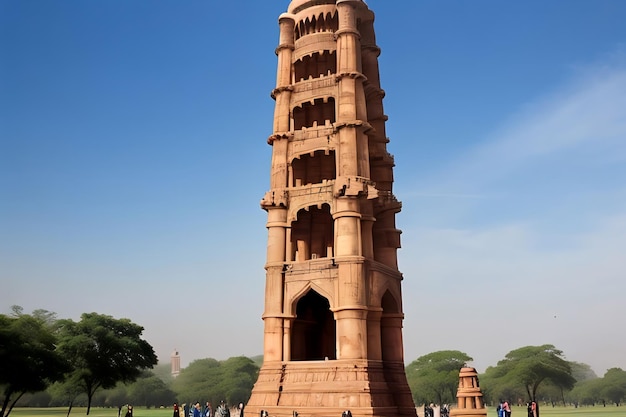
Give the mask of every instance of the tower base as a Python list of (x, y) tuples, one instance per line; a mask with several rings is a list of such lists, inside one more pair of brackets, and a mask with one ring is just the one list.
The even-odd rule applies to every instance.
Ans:
[(246, 409), (246, 416), (251, 417), (260, 416), (263, 410), (270, 417), (295, 417), (294, 411), (300, 417), (341, 417), (343, 412), (349, 410), (353, 417), (416, 417), (417, 413), (406, 378), (403, 364), (391, 364), (368, 360), (330, 360), (332, 361), (272, 362), (263, 364)]

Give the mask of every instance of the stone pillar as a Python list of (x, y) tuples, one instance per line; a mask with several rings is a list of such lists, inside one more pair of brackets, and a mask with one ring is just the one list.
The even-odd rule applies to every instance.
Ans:
[(292, 77), (291, 63), (294, 47), (293, 35), (294, 29), (294, 22), (292, 17), (288, 14), (284, 14), (279, 18), (280, 36), (280, 42), (276, 50), (278, 61), (276, 88), (272, 92), (272, 97), (276, 100), (275, 104), (273, 134), (268, 141), (274, 148), (272, 154), (272, 169), (270, 183), (272, 189), (283, 188), (287, 186), (288, 178), (289, 174), (288, 169), (289, 163), (287, 159), (287, 154), (290, 125), (290, 102), (292, 91), (291, 81)]
[(371, 308), (368, 314), (367, 319), (368, 351), (368, 358), (372, 360), (382, 360), (381, 318), (382, 314), (382, 308), (377, 309)]
[(282, 347), (283, 335), (283, 316), (282, 311), (283, 289), (283, 268), (279, 265), (265, 267), (266, 269), (265, 311), (263, 315), (264, 325), (264, 361), (280, 361), (283, 357)]
[(343, 256), (361, 256), (362, 253), (360, 221), (361, 215), (358, 210), (360, 205), (356, 198), (348, 197), (344, 197), (337, 200), (337, 209), (333, 216), (335, 224), (335, 256), (339, 258)]
[(381, 320), (381, 335), (383, 354), (383, 360), (394, 362), (403, 362), (403, 345), (402, 324), (404, 315), (400, 313), (394, 314), (384, 314)]
[(292, 90), (291, 86), (292, 82), (292, 69), (291, 69), (294, 46), (294, 27), (295, 23), (291, 15), (285, 13), (280, 16), (279, 21), (280, 35), (278, 47), (276, 49), (277, 61), (277, 70), (276, 89), (272, 92), (272, 96), (276, 99), (276, 103), (274, 117), (274, 132), (287, 132), (290, 128), (290, 99)]

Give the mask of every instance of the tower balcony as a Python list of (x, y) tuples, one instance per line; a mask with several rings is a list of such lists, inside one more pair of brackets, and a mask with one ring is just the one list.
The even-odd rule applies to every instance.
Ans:
[(337, 270), (337, 265), (334, 258), (314, 258), (306, 261), (293, 261), (285, 263), (285, 279), (289, 282), (298, 281), (303, 279), (308, 280), (322, 279), (321, 280), (336, 278), (338, 273)]
[(295, 131), (293, 136), (290, 140), (288, 153), (291, 155), (301, 155), (314, 152), (314, 151), (335, 148), (334, 137), (334, 125), (328, 120), (326, 120), (324, 125), (320, 126), (314, 125), (314, 126)]
[(306, 80), (301, 80), (293, 85), (292, 99), (292, 103), (300, 103), (312, 101), (317, 98), (332, 97), (337, 96), (337, 84), (336, 77), (331, 74), (321, 75), (317, 78), (310, 78)]
[(337, 47), (335, 37), (333, 32), (319, 32), (308, 34), (295, 41), (294, 60), (298, 60), (308, 55), (312, 55), (322, 50), (335, 51)]
[(289, 207), (287, 219), (295, 222), (299, 210), (314, 206), (320, 206), (323, 204), (333, 205), (333, 198), (334, 180), (325, 180), (321, 183), (317, 184), (308, 184), (304, 186), (290, 188), (288, 191)]

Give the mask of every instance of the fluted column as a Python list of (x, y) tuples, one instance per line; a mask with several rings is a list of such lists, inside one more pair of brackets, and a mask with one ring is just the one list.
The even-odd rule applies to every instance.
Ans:
[(268, 213), (267, 227), (268, 231), (265, 301), (265, 310), (263, 315), (264, 325), (264, 361), (279, 361), (283, 359), (283, 344), (284, 324), (283, 311), (284, 263), (286, 258), (287, 244), (287, 210), (284, 206), (285, 200), (284, 190), (288, 185), (288, 145), (290, 122), (289, 113), (289, 105), (291, 93), (291, 61), (294, 48), (293, 34), (294, 30), (294, 22), (292, 17), (286, 13), (279, 18), (280, 36), (279, 44), (276, 50), (278, 61), (276, 87), (272, 92), (272, 96), (275, 100), (275, 107), (273, 132), (268, 141), (272, 146), (272, 159), (270, 183), (270, 197), (262, 204)]
[(272, 162), (272, 170), (270, 182), (271, 189), (287, 187), (289, 173), (288, 169), (287, 150), (290, 127), (290, 101), (293, 88), (291, 84), (292, 77), (291, 64), (294, 47), (294, 21), (292, 16), (286, 13), (279, 17), (280, 38), (276, 53), (278, 59), (276, 87), (272, 92), (272, 96), (275, 100), (275, 105), (273, 129), (273, 135), (269, 138), (268, 142), (273, 145)]

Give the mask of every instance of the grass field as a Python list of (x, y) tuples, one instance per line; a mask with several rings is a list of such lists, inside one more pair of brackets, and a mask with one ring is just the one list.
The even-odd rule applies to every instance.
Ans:
[[(613, 405), (604, 407), (600, 406), (575, 408), (571, 407), (555, 407), (543, 406), (540, 411), (541, 417), (626, 417), (626, 406), (617, 407)], [(11, 413), (9, 417), (66, 417), (67, 413), (67, 408), (16, 408)], [(171, 417), (173, 411), (169, 408), (161, 409), (149, 409), (134, 407), (134, 417)], [(109, 408), (92, 408), (88, 417), (117, 417), (117, 409)], [(526, 407), (512, 407), (512, 417), (526, 417)], [(81, 417), (86, 416), (86, 408), (82, 407), (72, 408), (71, 417)], [(488, 413), (487, 417), (496, 417), (495, 409), (488, 409)]]

